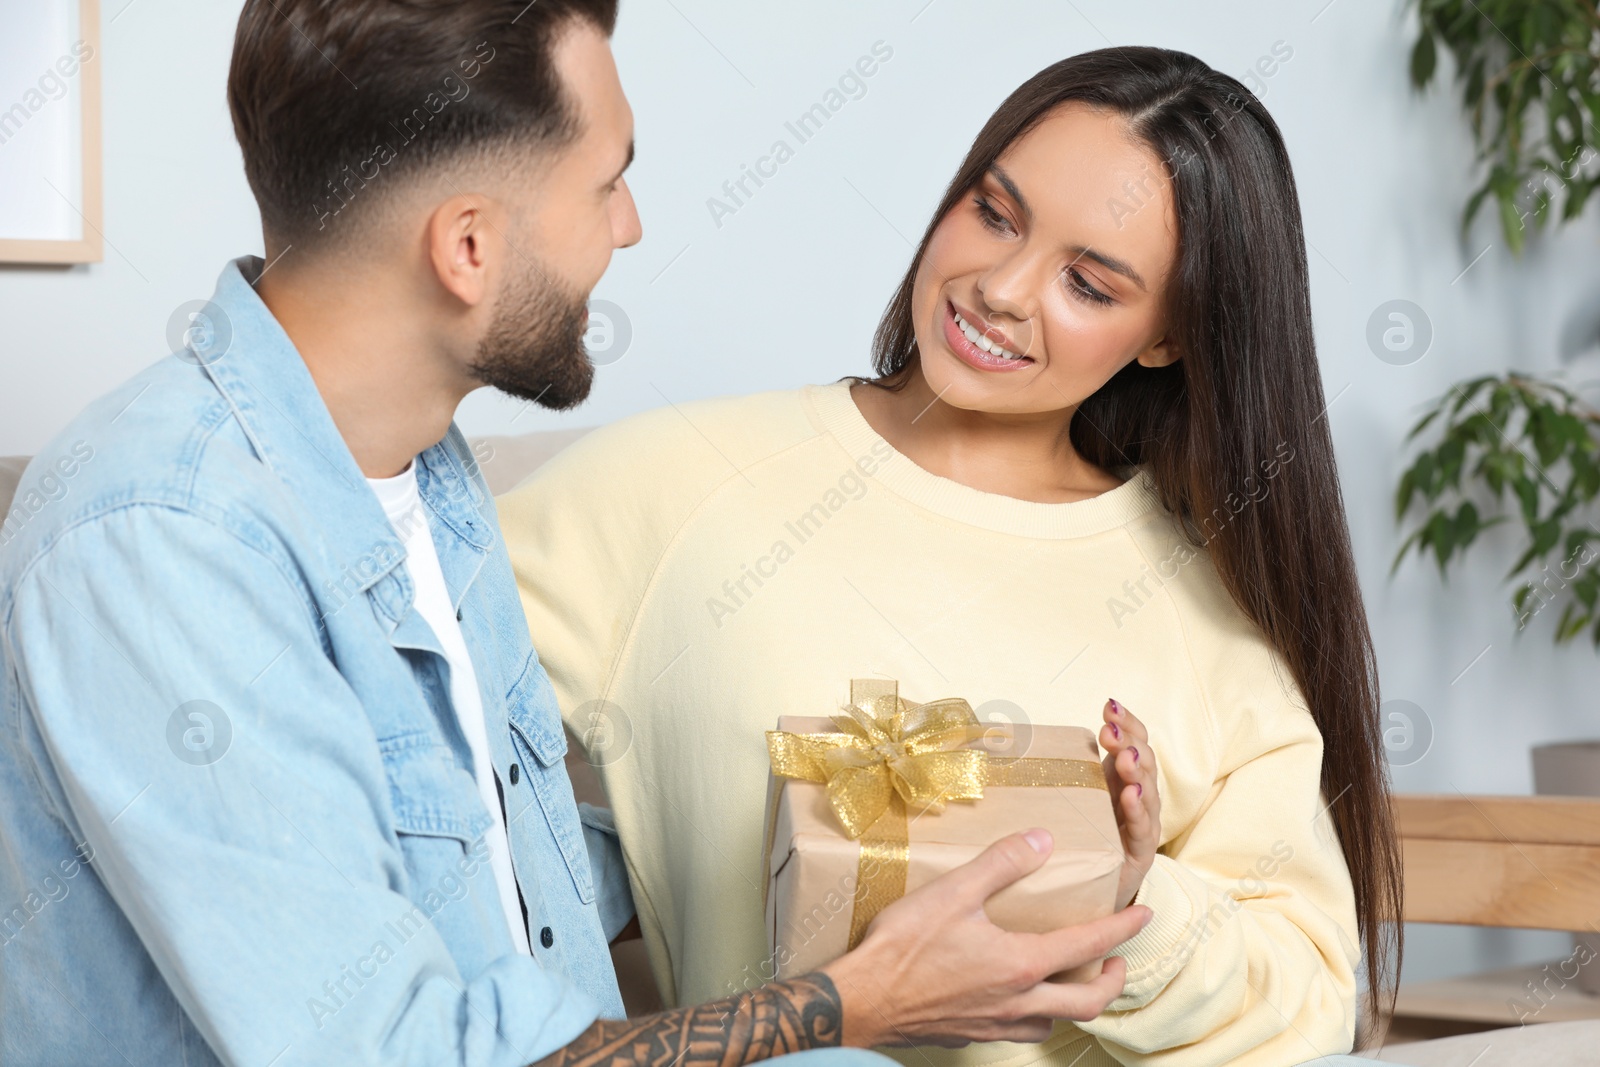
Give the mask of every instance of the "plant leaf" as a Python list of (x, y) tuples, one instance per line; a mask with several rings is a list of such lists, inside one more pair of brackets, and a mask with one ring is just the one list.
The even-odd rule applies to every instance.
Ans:
[(1437, 63), (1437, 54), (1433, 34), (1424, 28), (1412, 51), (1410, 66), (1410, 71), (1413, 88), (1420, 90), (1425, 87), (1433, 77)]

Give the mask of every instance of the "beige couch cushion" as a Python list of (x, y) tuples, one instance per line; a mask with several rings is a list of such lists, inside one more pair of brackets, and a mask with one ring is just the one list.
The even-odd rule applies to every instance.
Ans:
[(0, 456), (0, 522), (8, 511), (18, 483), (29, 458), (25, 456)]
[(590, 427), (535, 432), (521, 435), (488, 436), (469, 439), (491, 492), (497, 496), (512, 489), (533, 471), (566, 446), (589, 431)]

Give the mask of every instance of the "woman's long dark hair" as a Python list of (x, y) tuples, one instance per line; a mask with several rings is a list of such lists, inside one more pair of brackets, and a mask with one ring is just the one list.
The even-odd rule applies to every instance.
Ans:
[[(1083, 458), (1107, 470), (1136, 464), (1149, 470), (1167, 510), (1206, 548), (1227, 590), (1289, 666), (1324, 740), (1321, 785), (1351, 876), (1367, 971), (1368, 1013), (1392, 995), (1403, 942), (1401, 868), (1381, 741), (1376, 664), (1349, 540), (1314, 346), (1304, 236), (1290, 162), (1277, 126), (1252, 92), (1189, 54), (1147, 46), (1085, 52), (1045, 68), (1011, 94), (981, 129), (940, 203), (874, 337), (875, 385), (902, 387), (917, 353), (912, 314), (913, 283), (934, 228), (1007, 149), (1062, 103), (1076, 102), (1116, 112), (1165, 166), (1149, 190), (1168, 185), (1178, 221), (1178, 256), (1165, 301), (1167, 330), (1182, 358), (1155, 370), (1132, 362), (1080, 405), (1069, 426), (1070, 441)], [(1262, 498), (1262, 463), (1284, 457)]]

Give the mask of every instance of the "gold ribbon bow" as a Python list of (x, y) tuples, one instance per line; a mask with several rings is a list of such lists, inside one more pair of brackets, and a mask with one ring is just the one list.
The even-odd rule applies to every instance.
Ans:
[(949, 800), (981, 800), (985, 786), (1066, 786), (1107, 788), (1101, 764), (1086, 760), (994, 757), (988, 751), (963, 747), (984, 735), (986, 730), (966, 700), (952, 697), (918, 705), (899, 696), (897, 681), (857, 679), (851, 681), (851, 703), (832, 717), (837, 733), (797, 734), (776, 730), (767, 733), (771, 767), (776, 776), (825, 784), (829, 803), (849, 839), (861, 841), (849, 949), (856, 948), (875, 914), (905, 894), (909, 857), (908, 812), (940, 813)]

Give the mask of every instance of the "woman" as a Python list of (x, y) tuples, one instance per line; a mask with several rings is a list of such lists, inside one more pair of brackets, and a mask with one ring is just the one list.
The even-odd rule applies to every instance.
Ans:
[(535, 643), (613, 803), (656, 976), (667, 1002), (701, 1003), (768, 977), (760, 879), (767, 764), (763, 733), (782, 714), (829, 714), (857, 677), (895, 678), (910, 700), (1006, 701), (1029, 721), (1097, 728), (1127, 856), (1118, 904), (1149, 903), (1156, 917), (1118, 952), (1129, 964), (1125, 994), (1097, 1021), (1057, 1028), (1046, 1043), (907, 1052), (915, 1064), (1289, 1064), (1350, 1050), (1357, 1019), (1356, 969), (1365, 962), (1370, 1008), (1388, 988), (1401, 889), (1379, 740), (1374, 660), (1350, 550), (1314, 352), (1300, 214), (1287, 154), (1272, 118), (1238, 82), (1179, 52), (1123, 47), (1072, 57), (1029, 79), (988, 120), (949, 187), (874, 338), (875, 379), (665, 408), (593, 432), (502, 501), (502, 516)]

